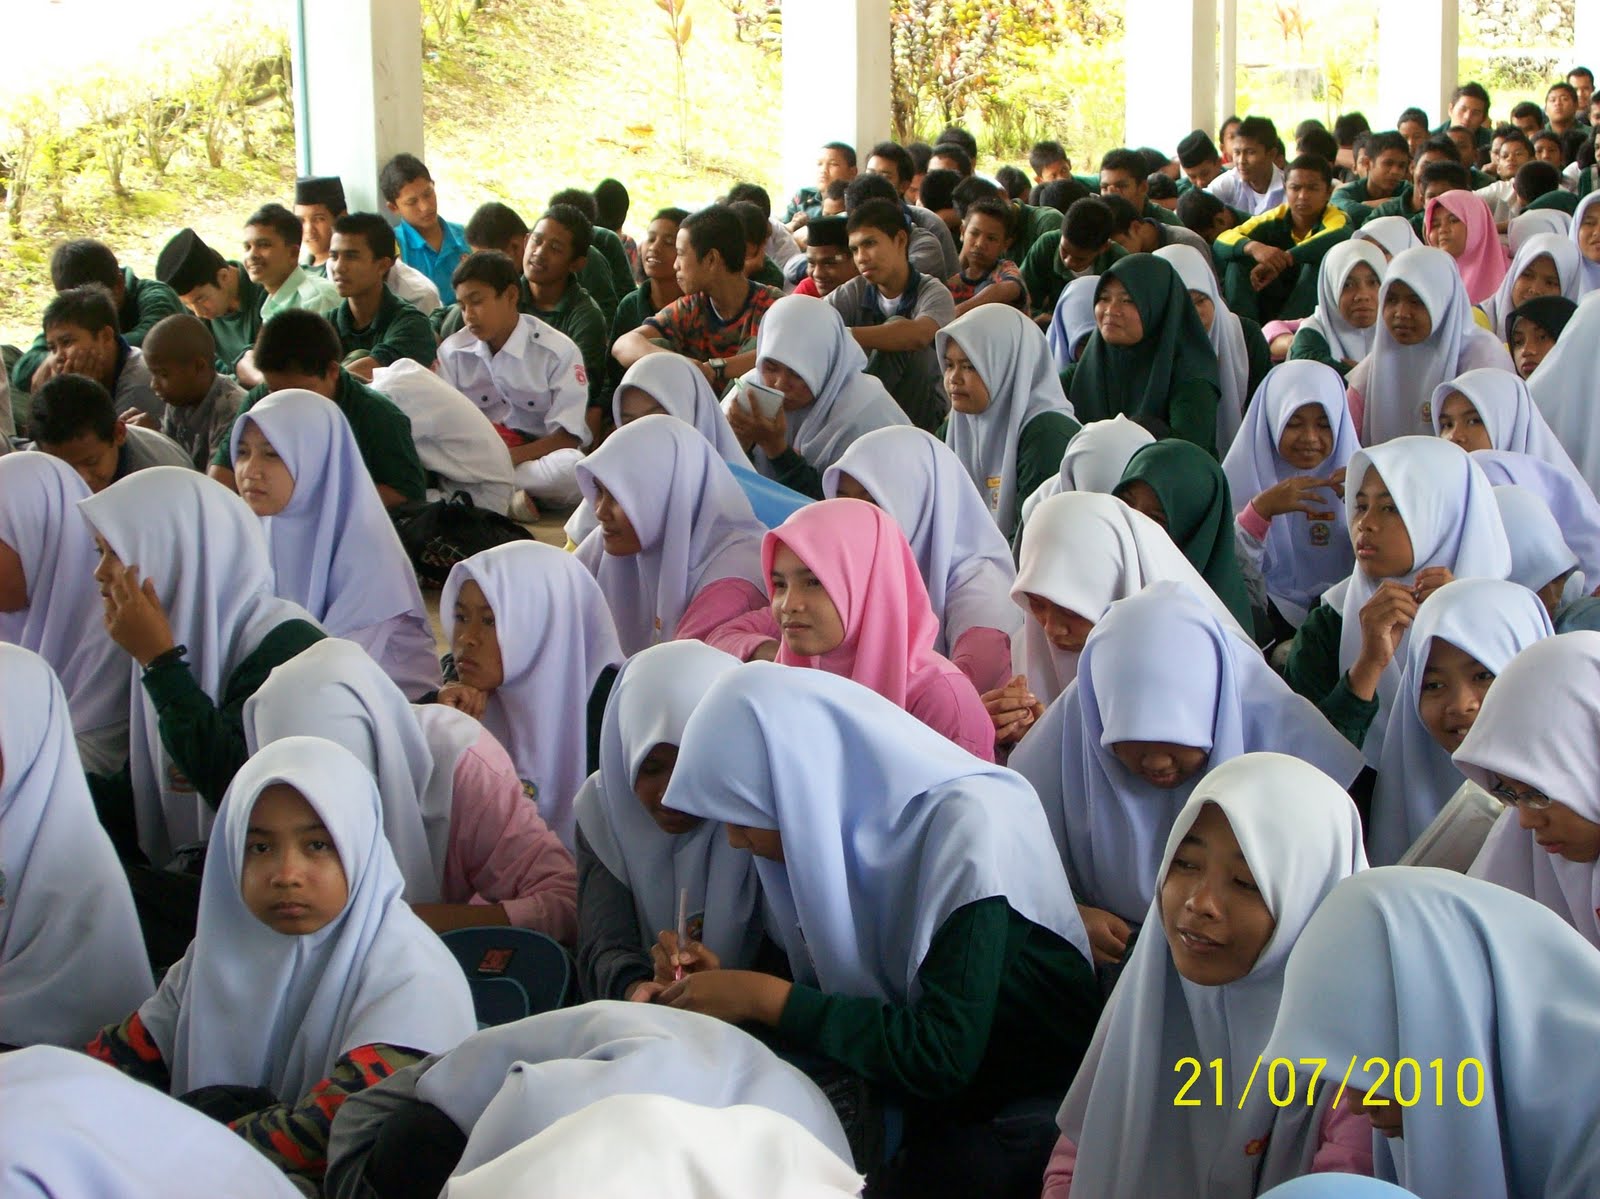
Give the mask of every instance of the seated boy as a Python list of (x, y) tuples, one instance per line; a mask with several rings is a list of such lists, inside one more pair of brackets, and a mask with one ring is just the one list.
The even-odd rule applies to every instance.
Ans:
[(463, 260), (454, 277), (456, 298), (462, 309), (465, 325), (440, 346), (439, 375), (474, 402), (496, 426), (509, 447), (517, 485), (524, 498), (520, 504), (513, 498), (512, 513), (520, 519), (537, 519), (537, 503), (570, 508), (582, 499), (574, 471), (592, 434), (586, 419), (589, 397), (580, 350), (572, 340), (536, 318), (519, 312), (518, 268), (507, 256), (496, 251), (476, 251)]
[(849, 185), (848, 181), (840, 179), (831, 181), (821, 195), (820, 216), (835, 216), (844, 215), (846, 208), (846, 197)]
[(266, 296), (262, 308), (262, 320), (268, 319), (277, 312), (289, 308), (302, 308), (326, 315), (339, 305), (339, 292), (326, 278), (306, 273), (299, 264), (303, 224), (287, 209), (276, 203), (264, 205), (245, 221), (243, 265), (250, 279), (264, 289)]
[(847, 219), (839, 215), (812, 220), (807, 226), (808, 238), (805, 254), (806, 276), (795, 288), (795, 294), (825, 297), (839, 286), (859, 274), (849, 248)]
[(574, 207), (590, 224), (590, 251), (577, 273), (578, 279), (599, 307), (608, 329), (620, 299), (634, 286), (633, 273), (620, 238), (610, 230), (598, 224), (598, 207), (592, 193), (579, 188), (562, 189), (550, 197), (546, 211), (561, 206)]
[(782, 293), (787, 285), (784, 274), (766, 253), (766, 244), (769, 231), (766, 217), (756, 204), (746, 201), (732, 201), (727, 205), (739, 219), (744, 233), (746, 252), (743, 270), (746, 277), (757, 283), (771, 287)]
[(1100, 173), (1100, 195), (1121, 195), (1143, 216), (1168, 224), (1180, 224), (1175, 214), (1150, 201), (1149, 196), (1147, 161), (1139, 151), (1125, 148), (1109, 151), (1102, 159)]
[(119, 332), (117, 312), (111, 294), (97, 283), (62, 290), (45, 308), (41, 324), (53, 366), (52, 375), (75, 374), (86, 376), (101, 384), (111, 395), (119, 415), (146, 414), (159, 419), (164, 405), (150, 386), (150, 375), (140, 350), (129, 345)]
[(609, 391), (606, 386), (608, 368), (609, 330), (602, 310), (580, 281), (582, 264), (592, 259), (590, 238), (592, 227), (583, 213), (570, 205), (555, 205), (539, 218), (525, 244), (523, 260), (522, 312), (531, 314), (576, 344), (582, 357), (580, 376), (587, 389), (590, 427), (598, 437), (609, 416)]
[(1539, 105), (1530, 101), (1522, 101), (1511, 108), (1509, 115), (1510, 121), (1530, 139), (1544, 128), (1544, 114)]
[(61, 459), (78, 473), (92, 492), (97, 493), (136, 470), (157, 466), (194, 467), (184, 449), (157, 431), (133, 426), (118, 416), (110, 392), (97, 381), (83, 375), (68, 373), (55, 375), (34, 393), (30, 410), (30, 428), (36, 449)]
[(938, 169), (923, 174), (920, 189), (920, 205), (939, 219), (954, 242), (960, 235), (960, 221), (954, 200), (954, 191), (962, 181), (962, 177), (954, 171)]
[[(206, 323), (217, 348), (217, 366), (222, 372), (237, 375), (240, 362), (251, 348), (262, 324), (261, 309), (266, 297), (265, 290), (248, 278), (239, 263), (227, 261), (189, 228), (184, 228), (163, 247), (156, 261), (156, 277), (172, 289), (192, 314)], [(247, 362), (245, 375), (252, 378), (250, 366)]]
[(225, 440), (245, 394), (233, 379), (215, 370), (215, 346), (204, 324), (190, 314), (182, 312), (163, 319), (148, 334), (143, 351), (153, 389), (166, 405), (159, 430), (186, 450), (197, 470), (204, 470)]
[(629, 269), (629, 279), (636, 284), (641, 280), (637, 242), (623, 229), (632, 200), (622, 181), (606, 177), (591, 192), (596, 206), (595, 226), (616, 234)]
[(947, 281), (957, 317), (983, 303), (1006, 303), (1028, 313), (1028, 294), (1019, 269), (1014, 262), (1004, 256), (1011, 237), (1011, 226), (1016, 214), (1011, 205), (997, 198), (983, 198), (975, 201), (966, 207), (961, 255), (961, 270)]
[(1147, 179), (1147, 196), (1150, 203), (1174, 215), (1175, 220), (1176, 205), (1180, 194), (1179, 185), (1165, 172), (1152, 172)]
[(948, 408), (941, 367), (934, 346), (936, 333), (956, 316), (950, 292), (940, 280), (917, 270), (908, 259), (909, 227), (898, 202), (879, 198), (858, 205), (847, 220), (850, 249), (860, 274), (830, 292), (825, 300), (834, 306), (868, 358), (867, 372), (877, 376), (914, 424), (933, 433), (942, 424)]
[(412, 154), (402, 153), (394, 156), (383, 167), (379, 176), (379, 188), (389, 211), (401, 218), (396, 230), (401, 258), (427, 276), (442, 296), (448, 294), (452, 271), (468, 249), (463, 228), (440, 217), (434, 181), (424, 163)]
[[(731, 204), (737, 201), (747, 201), (757, 206), (769, 226), (763, 252), (789, 277), (799, 278), (797, 267), (791, 275), (791, 265), (802, 256), (801, 244), (783, 223), (773, 217), (771, 199), (765, 188), (755, 183), (741, 182), (730, 188), (723, 203)], [(829, 193), (836, 194), (842, 207), (849, 181), (835, 180), (823, 192), (823, 208), (827, 210)], [(840, 207), (835, 211), (842, 212), (844, 208)]]
[[(266, 382), (246, 394), (240, 406), (241, 415), (269, 392), (296, 388), (314, 391), (335, 403), (345, 415), (364, 462), (386, 508), (424, 498), (425, 478), (411, 435), (409, 421), (396, 405), (342, 368), (340, 335), (326, 318), (299, 308), (280, 312), (264, 325), (254, 348), (255, 358)], [(207, 473), (236, 491), (228, 437), (224, 436)]]
[(1036, 143), (1030, 148), (1029, 163), (1032, 170), (1035, 184), (1042, 185), (1060, 179), (1072, 178), (1072, 166), (1063, 146), (1059, 141), (1045, 140)]
[(848, 182), (857, 177), (857, 156), (853, 147), (843, 142), (829, 142), (821, 148), (817, 162), (817, 183), (815, 187), (803, 187), (792, 196), (783, 215), (783, 221), (791, 231), (801, 228), (810, 220), (821, 215), (821, 192), (836, 178)]
[(1111, 239), (1114, 221), (1110, 210), (1099, 197), (1085, 197), (1070, 205), (1059, 231), (1042, 235), (1029, 250), (1020, 268), (1036, 320), (1047, 326), (1061, 292), (1071, 280), (1082, 276), (1102, 274), (1126, 252)]
[(1233, 167), (1212, 180), (1206, 189), (1228, 205), (1255, 216), (1284, 204), (1284, 173), (1276, 166), (1273, 155), (1280, 143), (1274, 123), (1265, 117), (1251, 116), (1240, 122), (1233, 132), (1231, 150)]
[(693, 213), (683, 221), (677, 236), (676, 274), (685, 295), (616, 340), (611, 354), (625, 369), (646, 354), (668, 350), (696, 360), (719, 397), (731, 381), (755, 366), (755, 342), (760, 320), (780, 295), (775, 289), (754, 283), (744, 276), (745, 234), (738, 217), (725, 205), (712, 205)]
[(1177, 145), (1178, 162), (1191, 188), (1204, 189), (1223, 172), (1221, 157), (1211, 137), (1204, 130), (1196, 129), (1182, 138)]
[[(666, 307), (683, 295), (675, 274), (677, 232), (688, 213), (680, 208), (670, 207), (659, 210), (651, 219), (645, 231), (639, 252), (642, 280), (638, 287), (622, 298), (612, 324), (610, 341), (641, 325), (645, 319)], [(607, 369), (613, 374), (609, 385), (614, 389), (622, 373), (616, 362), (607, 355)]]
[[(101, 241), (85, 238), (63, 242), (51, 252), (50, 267), (52, 285), (57, 292), (95, 282), (108, 290), (116, 308), (120, 333), (130, 346), (139, 347), (148, 331), (163, 317), (183, 310), (178, 297), (168, 286), (154, 280), (141, 280), (129, 269), (120, 267), (114, 253)], [(25, 394), (46, 381), (55, 371), (42, 330), (11, 370), (11, 384)]]
[[(297, 182), (294, 213), (301, 223), (303, 244), (311, 257), (301, 267), (309, 274), (326, 277), (334, 223), (348, 212), (341, 180), (338, 176), (301, 177)], [(440, 292), (429, 277), (396, 258), (384, 283), (399, 296), (427, 315), (440, 307)]]
[(1226, 205), (1208, 190), (1194, 188), (1180, 196), (1176, 212), (1183, 225), (1211, 246), (1220, 233), (1250, 219), (1248, 215)]
[[(474, 212), (464, 228), (470, 251), (496, 250), (506, 255), (515, 263), (522, 263), (530, 230), (519, 213), (504, 203), (493, 201), (480, 205)], [(430, 324), (441, 342), (462, 328), (461, 306), (453, 301), (453, 293), (446, 293), (443, 304), (430, 314)], [(532, 312), (532, 297), (524, 283), (521, 295), (522, 312)]]
[(1498, 230), (1504, 234), (1511, 218), (1523, 211), (1525, 202), (1517, 193), (1515, 182), (1519, 169), (1532, 160), (1532, 142), (1518, 130), (1512, 129), (1497, 137), (1499, 148), (1493, 159), (1498, 179), (1474, 191), (1488, 203), (1495, 218)]
[(1234, 314), (1261, 322), (1299, 319), (1309, 316), (1317, 304), (1317, 284), (1322, 258), (1335, 245), (1349, 238), (1355, 227), (1342, 210), (1329, 204), (1332, 188), (1331, 165), (1321, 156), (1305, 154), (1293, 159), (1286, 174), (1286, 203), (1217, 236), (1212, 253), (1222, 270), (1223, 298)]
[(351, 374), (368, 381), (374, 368), (389, 365), (401, 358), (410, 358), (428, 367), (436, 360), (436, 340), (426, 316), (386, 287), (385, 280), (397, 253), (394, 231), (380, 215), (368, 213), (347, 214), (335, 222), (329, 260), (329, 275), (342, 301), (329, 316), (341, 342), (343, 362)]
[[(906, 205), (885, 177), (869, 174), (859, 177), (850, 184), (846, 197), (846, 215), (872, 199), (883, 199), (899, 208), (906, 224), (909, 238), (908, 254), (910, 262), (916, 269), (937, 279), (947, 278), (960, 269), (959, 254), (955, 250), (956, 240), (951, 240), (948, 255), (943, 240), (914, 215), (918, 210)], [(936, 216), (930, 213), (930, 217), (940, 225), (948, 224), (943, 214)], [(957, 239), (960, 235), (959, 217), (951, 231)]]
[(1216, 275), (1217, 271), (1209, 243), (1182, 225), (1172, 226), (1142, 216), (1122, 196), (1108, 195), (1099, 198), (1111, 211), (1113, 219), (1111, 239), (1128, 253), (1152, 253), (1166, 246), (1176, 244), (1188, 245), (1199, 252)]
[(1424, 180), (1426, 173), (1437, 167), (1452, 178), (1458, 178), (1462, 189), (1470, 189), (1470, 179), (1465, 168), (1461, 166), (1455, 146), (1446, 138), (1431, 138), (1413, 160), (1410, 180), (1401, 186), (1394, 196), (1373, 206), (1368, 220), (1391, 215), (1404, 216), (1411, 220), (1420, 238), (1425, 205)]
[(1343, 211), (1357, 227), (1369, 217), (1374, 209), (1400, 192), (1405, 186), (1411, 166), (1411, 157), (1406, 139), (1395, 130), (1369, 135), (1365, 150), (1369, 164), (1366, 176), (1339, 188), (1333, 194), (1331, 203)]

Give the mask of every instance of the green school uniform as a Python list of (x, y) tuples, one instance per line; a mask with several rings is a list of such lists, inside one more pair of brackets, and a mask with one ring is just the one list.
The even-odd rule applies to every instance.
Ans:
[(607, 387), (609, 352), (606, 317), (579, 280), (579, 276), (570, 276), (564, 293), (554, 309), (542, 309), (534, 306), (531, 290), (523, 280), (524, 293), (527, 299), (527, 311), (568, 337), (577, 345), (582, 355), (589, 395), (589, 407), (608, 406), (610, 397)]
[(426, 316), (384, 286), (377, 314), (367, 326), (357, 329), (349, 300), (344, 300), (329, 316), (339, 335), (345, 362), (369, 356), (375, 359), (380, 366), (388, 366), (403, 357), (430, 368), (437, 358), (437, 341)]
[(1596, 170), (1593, 166), (1580, 170), (1575, 190), (1572, 194), (1579, 200), (1596, 189)]
[(1260, 323), (1248, 317), (1240, 316), (1239, 321), (1247, 349), (1248, 374), (1247, 379), (1247, 406), (1273, 365), (1270, 348)]
[(889, 1005), (874, 997), (827, 994), (809, 986), (793, 985), (777, 1029), (788, 1042), (833, 1060), (898, 1096), (948, 1104), (979, 1117), (1021, 1097), (1064, 1094), (1089, 1044), (1102, 1004), (1092, 966), (1065, 940), (1014, 912), (1002, 896), (967, 903), (949, 916), (934, 935), (917, 974), (921, 992), (913, 1004)]
[(1115, 262), (1105, 274), (1117, 278), (1130, 293), (1141, 317), (1145, 337), (1133, 346), (1110, 346), (1096, 329), (1090, 336), (1079, 359), (1069, 395), (1078, 418), (1086, 423), (1125, 414), (1157, 435), (1189, 440), (1212, 454), (1216, 454), (1216, 413), (1220, 395), (1220, 377), (1216, 355), (1179, 275), (1165, 260), (1141, 253)]
[[(620, 297), (613, 280), (612, 268), (601, 253), (591, 252), (582, 265), (573, 275), (584, 288), (601, 313), (604, 328), (609, 326), (609, 322), (615, 313)], [(522, 285), (525, 290), (528, 284), (524, 278)]]
[(265, 289), (250, 280), (240, 264), (231, 261), (227, 264), (236, 270), (238, 283), (237, 308), (234, 312), (204, 322), (211, 333), (216, 346), (217, 368), (224, 373), (233, 374), (238, 361), (253, 345), (262, 325), (261, 308), (267, 297)]
[[(218, 700), (214, 702), (201, 688), (186, 662), (173, 658), (142, 673), (141, 683), (156, 709), (160, 740), (173, 762), (214, 810), (220, 803), (235, 773), (248, 757), (243, 725), (243, 707), (275, 668), (327, 636), (316, 625), (300, 620), (288, 620), (274, 627), (228, 677)], [(127, 764), (116, 775), (87, 775), (97, 812), (123, 859), (141, 862), (134, 815), (131, 769)]]
[(1074, 173), (1071, 177), (1086, 187), (1090, 193), (1096, 195), (1100, 194), (1100, 180), (1098, 174), (1091, 175)]
[(1333, 356), (1331, 349), (1322, 334), (1313, 328), (1302, 326), (1294, 335), (1288, 355), (1289, 360), (1303, 359), (1322, 363), (1335, 369), (1342, 377), (1346, 377), (1352, 368)]
[[(334, 401), (347, 418), (365, 465), (375, 484), (390, 486), (409, 500), (422, 501), (425, 497), (426, 480), (413, 442), (409, 418), (392, 401), (341, 369)], [(211, 459), (211, 465), (232, 469), (231, 430)], [(270, 390), (264, 384), (248, 392), (239, 406), (242, 415)]]
[(1551, 209), (1563, 212), (1570, 216), (1575, 215), (1579, 197), (1577, 193), (1558, 189), (1538, 197), (1526, 206), (1525, 211), (1544, 209)]
[(1370, 193), (1367, 180), (1359, 179), (1335, 190), (1332, 195), (1330, 203), (1345, 213), (1354, 227), (1358, 228), (1374, 215), (1375, 207), (1366, 203), (1374, 198)]
[(1420, 207), (1414, 210), (1411, 206), (1413, 191), (1411, 183), (1405, 183), (1394, 197), (1384, 201), (1372, 209), (1368, 218), (1370, 220), (1385, 216), (1402, 216), (1410, 221), (1419, 239), (1423, 239), (1423, 224), (1424, 210)]
[[(1222, 272), (1224, 300), (1235, 314), (1260, 321), (1301, 319), (1313, 313), (1317, 303), (1317, 282), (1322, 260), (1329, 249), (1352, 236), (1355, 226), (1342, 209), (1329, 205), (1305, 237), (1295, 238), (1287, 203), (1218, 235), (1211, 252)], [(1255, 242), (1287, 251), (1296, 265), (1259, 292), (1252, 287), (1249, 275), (1256, 262), (1242, 249), (1246, 242)]]
[(1351, 692), (1347, 673), (1339, 668), (1339, 648), (1343, 620), (1341, 612), (1321, 602), (1310, 613), (1293, 640), (1284, 671), (1285, 680), (1294, 691), (1314, 703), (1337, 731), (1359, 749), (1380, 707), (1377, 699), (1362, 700)]
[(1019, 264), (1037, 240), (1047, 233), (1060, 231), (1065, 216), (1059, 209), (1043, 206), (1032, 206), (1019, 201), (1014, 204), (1016, 233), (1005, 257)]
[(1146, 219), (1154, 220), (1167, 225), (1178, 226), (1182, 223), (1174, 212), (1152, 201), (1147, 200), (1145, 204), (1141, 215)]
[[(604, 260), (608, 268), (614, 301), (618, 301), (630, 291), (635, 282), (631, 265), (620, 237), (615, 231), (596, 225), (592, 231), (591, 258), (597, 254)], [(615, 302), (610, 311), (602, 310), (609, 321), (615, 309)]]
[(770, 257), (764, 257), (762, 268), (757, 274), (751, 277), (754, 282), (774, 288), (781, 293), (787, 285), (787, 281), (782, 271)]
[[(613, 345), (624, 334), (638, 328), (659, 309), (654, 301), (651, 282), (647, 279), (630, 291), (622, 299), (612, 320), (608, 344)], [(626, 369), (608, 354), (606, 368), (608, 389), (614, 391)]]
[[(184, 311), (180, 298), (170, 287), (155, 280), (140, 280), (129, 268), (122, 268), (124, 298), (118, 312), (119, 329), (123, 337), (131, 346), (138, 347), (153, 326), (167, 316)], [(25, 393), (30, 392), (33, 375), (50, 354), (42, 330), (15, 364), (11, 374), (12, 386)]]
[[(1024, 282), (1027, 287), (1032, 311), (1036, 314), (1053, 313), (1061, 292), (1072, 279), (1060, 257), (1060, 247), (1063, 233), (1058, 229), (1042, 234), (1028, 251), (1020, 265)], [(1109, 242), (1090, 267), (1090, 274), (1104, 274), (1127, 253), (1116, 242)]]
[[(1047, 411), (1037, 415), (1019, 430), (1016, 464), (1016, 495), (1021, 499), (1030, 496), (1045, 481), (1057, 475), (1068, 444), (1082, 427), (1074, 418), (1061, 411)], [(1020, 501), (1015, 522), (1011, 528), (1002, 527), (1001, 532), (1009, 542), (1020, 527)], [(1069, 366), (1068, 371), (1060, 372), (1064, 393), (1069, 386), (1073, 367)], [(938, 440), (945, 442), (949, 418), (935, 433)]]
[[(1493, 133), (1489, 122), (1479, 126), (1474, 132), (1474, 144), (1479, 150), (1491, 148), (1493, 140)], [(1447, 121), (1431, 130), (1430, 136), (1446, 136), (1452, 126), (1451, 122)]]

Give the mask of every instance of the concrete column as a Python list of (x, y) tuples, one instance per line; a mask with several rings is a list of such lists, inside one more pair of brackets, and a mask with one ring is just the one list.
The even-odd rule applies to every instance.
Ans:
[(293, 43), (296, 99), (297, 158), (300, 174), (340, 175), (351, 211), (383, 211), (376, 177), (384, 161), (402, 150), (423, 156), (422, 59), (420, 0), (340, 0), (336, 3), (297, 0)]
[(1401, 111), (1410, 105), (1425, 109), (1434, 123), (1446, 119), (1451, 93), (1457, 84), (1459, 28), (1458, 0), (1380, 0), (1378, 29), (1379, 111), (1369, 115), (1374, 129), (1392, 129)]
[(1236, 113), (1237, 87), (1237, 39), (1238, 31), (1237, 0), (1221, 0), (1221, 5), (1218, 55), (1220, 62), (1220, 73), (1215, 120), (1204, 127), (1215, 136), (1225, 118)]
[(1599, 73), (1600, 67), (1593, 64), (1600, 62), (1600, 0), (1574, 0), (1574, 16), (1573, 29), (1574, 53), (1572, 61), (1559, 69), (1564, 70), (1571, 66), (1584, 65)]
[(830, 141), (842, 141), (855, 147), (862, 169), (870, 146), (891, 136), (890, 77), (890, 0), (794, 0), (783, 5), (783, 137), (782, 152), (784, 195), (772, 195), (778, 215), (789, 194), (803, 186), (815, 186), (818, 147)]
[[(1194, 0), (1189, 4), (1175, 4), (1168, 0), (1127, 0), (1125, 14), (1125, 78), (1131, 82), (1126, 90), (1124, 144), (1137, 147), (1147, 145), (1173, 151), (1179, 139), (1197, 127), (1215, 131), (1217, 120), (1217, 0)], [(1147, 81), (1146, 85), (1135, 86), (1132, 81)]]

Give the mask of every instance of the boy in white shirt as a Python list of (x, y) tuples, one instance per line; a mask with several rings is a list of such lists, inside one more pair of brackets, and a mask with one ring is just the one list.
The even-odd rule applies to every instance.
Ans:
[(461, 305), (464, 327), (440, 344), (437, 367), (439, 375), (476, 404), (494, 424), (508, 444), (519, 494), (513, 498), (512, 516), (526, 520), (537, 516), (537, 504), (570, 509), (582, 499), (574, 471), (591, 436), (584, 418), (589, 392), (581, 352), (572, 340), (535, 317), (518, 312), (520, 270), (507, 255), (497, 251), (476, 251), (464, 258), (451, 277), (457, 302)]

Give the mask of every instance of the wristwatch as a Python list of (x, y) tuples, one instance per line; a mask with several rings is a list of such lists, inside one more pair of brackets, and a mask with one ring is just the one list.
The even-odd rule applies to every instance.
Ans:
[(726, 385), (726, 361), (722, 358), (713, 358), (708, 360), (707, 364), (714, 371), (714, 387), (719, 390)]

